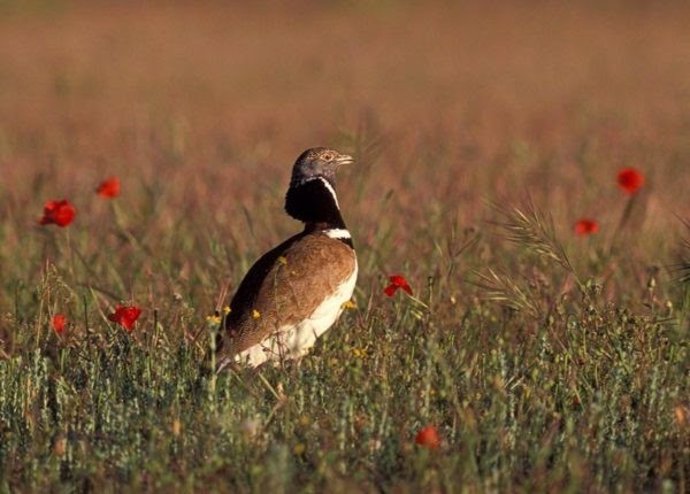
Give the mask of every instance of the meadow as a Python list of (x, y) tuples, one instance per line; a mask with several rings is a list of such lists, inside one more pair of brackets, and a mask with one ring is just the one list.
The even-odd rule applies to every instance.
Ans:
[[(481, 2), (282, 2), (242, 4), (165, 2), (129, 3), (30, 0), (0, 2), (0, 492), (198, 492), (687, 492), (690, 488), (690, 98), (690, 7), (681, 2), (527, 2), (486, 5)], [(338, 197), (358, 252), (360, 274), (352, 305), (302, 363), (214, 375), (207, 366), (216, 319), (254, 259), (301, 227), (281, 211), (293, 161), (304, 149), (322, 144), (353, 154), (357, 162), (339, 176)], [(67, 199), (77, 212), (68, 225), (40, 224), (46, 202)], [(142, 313), (128, 329), (114, 316), (117, 305), (137, 307)], [(635, 191), (620, 186), (619, 172), (633, 167), (645, 180)], [(403, 275), (413, 292), (384, 293), (392, 275)], [(118, 194), (98, 194), (96, 188), (111, 176), (120, 181)], [(440, 443), (416, 440), (425, 426), (437, 432)]]

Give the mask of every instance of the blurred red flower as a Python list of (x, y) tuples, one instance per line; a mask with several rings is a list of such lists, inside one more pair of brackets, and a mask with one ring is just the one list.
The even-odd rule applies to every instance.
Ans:
[(641, 172), (634, 168), (625, 168), (620, 170), (617, 176), (617, 180), (619, 187), (629, 194), (634, 194), (645, 184), (645, 177)]
[(50, 200), (45, 203), (43, 215), (39, 222), (42, 225), (55, 224), (60, 227), (65, 227), (72, 223), (76, 214), (76, 209), (68, 200), (64, 199), (62, 200)]
[(114, 198), (120, 195), (120, 186), (121, 186), (119, 178), (114, 176), (107, 179), (100, 183), (96, 190), (97, 194), (104, 198)]
[(441, 439), (437, 429), (432, 425), (428, 425), (419, 430), (415, 438), (415, 443), (421, 446), (431, 449), (435, 449), (439, 447), (441, 443)]
[(131, 332), (136, 321), (142, 312), (141, 309), (135, 306), (125, 306), (117, 305), (113, 314), (108, 315), (108, 319), (122, 326), (126, 331)]
[(55, 333), (59, 335), (63, 333), (65, 330), (67, 322), (67, 317), (63, 314), (55, 314), (52, 319), (52, 326)]
[(406, 279), (401, 275), (393, 275), (389, 277), (390, 284), (384, 289), (384, 293), (391, 298), (399, 288), (411, 295), (413, 294), (412, 290)]
[(585, 236), (599, 232), (599, 224), (596, 220), (584, 218), (577, 221), (574, 226), (574, 230), (575, 234), (581, 236)]

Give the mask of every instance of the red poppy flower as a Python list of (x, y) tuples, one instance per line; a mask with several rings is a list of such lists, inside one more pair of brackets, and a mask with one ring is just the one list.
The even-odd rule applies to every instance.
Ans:
[(599, 224), (596, 220), (584, 218), (577, 221), (574, 226), (574, 230), (575, 234), (581, 236), (585, 236), (599, 232)]
[(59, 335), (63, 333), (65, 330), (67, 322), (67, 317), (62, 314), (55, 314), (52, 319), (52, 326), (55, 333)]
[(135, 306), (123, 306), (117, 305), (113, 314), (108, 315), (109, 320), (121, 325), (126, 331), (131, 332), (136, 321), (142, 312), (141, 309)]
[(619, 187), (629, 194), (634, 194), (645, 184), (645, 177), (641, 172), (634, 168), (625, 168), (620, 170), (617, 176), (617, 180)]
[(62, 199), (64, 200), (50, 200), (45, 203), (43, 215), (39, 222), (42, 225), (55, 224), (60, 227), (66, 227), (73, 221), (76, 214), (76, 209), (69, 201)]
[(97, 194), (104, 198), (114, 198), (120, 195), (120, 181), (118, 177), (113, 177), (108, 178), (100, 183), (96, 190)]
[(391, 298), (399, 288), (411, 295), (413, 294), (412, 290), (407, 281), (402, 275), (394, 275), (389, 276), (390, 284), (384, 289), (384, 293)]
[(432, 425), (428, 425), (419, 430), (415, 438), (415, 443), (421, 446), (431, 449), (435, 449), (439, 447), (441, 443), (441, 439), (437, 429)]

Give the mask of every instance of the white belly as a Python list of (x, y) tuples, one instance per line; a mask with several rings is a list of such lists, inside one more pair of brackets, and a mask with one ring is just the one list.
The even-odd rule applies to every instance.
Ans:
[(352, 274), (345, 282), (341, 284), (335, 292), (318, 306), (311, 315), (298, 324), (282, 327), (271, 336), (260, 343), (251, 347), (235, 356), (235, 362), (254, 367), (258, 366), (270, 360), (293, 359), (303, 357), (315, 343), (316, 339), (333, 325), (343, 310), (342, 305), (351, 299), (354, 289), (358, 272), (358, 267), (355, 260), (355, 268)]

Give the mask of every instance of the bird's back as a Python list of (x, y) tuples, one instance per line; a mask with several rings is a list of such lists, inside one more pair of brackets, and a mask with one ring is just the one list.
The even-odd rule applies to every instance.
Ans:
[(261, 257), (252, 267), (244, 278), (230, 304), (231, 311), (226, 320), (225, 339), (219, 361), (230, 359), (255, 366), (268, 360), (299, 357), (313, 344), (315, 339), (335, 322), (342, 309), (342, 304), (351, 298), (357, 273), (357, 263), (354, 250), (341, 240), (331, 238), (323, 232), (309, 232), (305, 231), (287, 240)]

